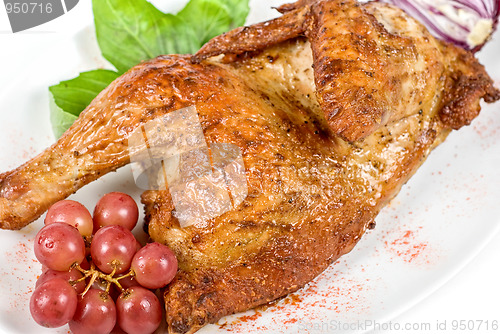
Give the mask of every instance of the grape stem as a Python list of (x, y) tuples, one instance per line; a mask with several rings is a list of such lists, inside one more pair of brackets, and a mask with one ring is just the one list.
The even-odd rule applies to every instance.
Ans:
[(80, 295), (84, 296), (92, 286), (96, 279), (100, 279), (107, 282), (106, 291), (108, 294), (112, 283), (114, 284), (119, 288), (121, 292), (125, 291), (119, 281), (124, 278), (136, 276), (134, 272), (131, 268), (128, 273), (119, 277), (114, 277), (116, 270), (116, 266), (111, 273), (105, 274), (96, 268), (96, 267), (92, 261), (90, 261), (90, 269), (87, 270), (82, 268), (78, 263), (75, 263), (72, 268), (75, 268), (79, 271), (85, 276), (77, 280), (68, 282), (72, 285), (76, 284), (81, 281), (86, 280), (89, 276), (90, 278), (89, 282), (84, 290)]

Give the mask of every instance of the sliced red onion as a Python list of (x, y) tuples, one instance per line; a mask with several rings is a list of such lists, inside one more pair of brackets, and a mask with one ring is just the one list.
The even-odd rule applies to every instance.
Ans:
[(410, 15), (424, 24), (433, 35), (438, 38), (455, 44), (469, 50), (478, 51), (488, 40), (496, 28), (500, 11), (500, 0), (378, 0), (380, 1), (394, 5), (404, 10)]

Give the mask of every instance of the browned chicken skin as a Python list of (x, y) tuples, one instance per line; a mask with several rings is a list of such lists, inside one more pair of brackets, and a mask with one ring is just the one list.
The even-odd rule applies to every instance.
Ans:
[[(451, 69), (446, 67), (454, 60), (443, 61), (445, 56), (465, 58), (456, 63), (448, 83), (468, 88), (447, 88), (445, 92), (461, 90), (459, 94), (443, 98), (442, 120), (456, 129), (471, 122), (479, 112), (478, 93), (491, 103), (496, 93), (491, 86), (479, 88), (487, 77), (472, 78), (468, 72), (478, 74), (482, 70), (474, 65), (475, 61), (465, 59), (473, 55), (464, 52), (456, 54), (456, 47), (449, 52), (444, 45), (439, 46), (427, 31), (406, 15), (395, 15), (382, 4), (358, 4), (351, 1), (322, 1), (302, 0), (294, 4), (282, 6), (278, 9), (285, 13), (282, 17), (249, 27), (239, 28), (210, 40), (193, 58), (195, 62), (220, 54), (240, 54), (247, 51), (254, 51), (304, 33), (308, 38), (312, 47), (316, 89), (318, 101), (332, 130), (335, 134), (350, 142), (364, 139), (382, 126), (413, 114), (421, 102), (433, 100), (442, 79), (439, 75)], [(464, 106), (461, 117), (447, 111), (451, 109), (456, 110), (460, 104)], [(284, 28), (275, 29), (276, 25)]]
[[(270, 22), (236, 30), (211, 41), (196, 56), (162, 56), (135, 67), (115, 81), (96, 98), (75, 123), (53, 146), (19, 168), (0, 176), (0, 227), (11, 229), (21, 228), (40, 216), (52, 203), (69, 195), (80, 187), (130, 162), (126, 141), (135, 128), (157, 117), (187, 106), (196, 106), (206, 141), (236, 144), (242, 151), (248, 186), (248, 196), (238, 207), (206, 222), (202, 228), (195, 225), (181, 228), (173, 213), (175, 208), (168, 190), (148, 191), (143, 194), (148, 230), (152, 239), (169, 245), (178, 255), (180, 271), (165, 292), (166, 314), (170, 333), (193, 332), (225, 315), (251, 308), (297, 290), (316, 276), (340, 256), (350, 251), (367, 229), (373, 226), (375, 217), (450, 130), (469, 123), (478, 114), (480, 98), (492, 103), (500, 97), (484, 69), (470, 53), (434, 39), (423, 27), (397, 9), (377, 3), (360, 6), (352, 0), (332, 1), (304, 1), (280, 8), (284, 16)], [(223, 52), (224, 58), (207, 58)]]

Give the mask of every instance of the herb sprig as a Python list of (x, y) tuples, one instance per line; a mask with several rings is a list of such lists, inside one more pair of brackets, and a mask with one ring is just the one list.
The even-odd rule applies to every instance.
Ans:
[(82, 73), (74, 79), (63, 81), (49, 88), (52, 99), (50, 107), (52, 128), (56, 138), (60, 137), (73, 123), (81, 112), (85, 109), (96, 96), (114, 80), (136, 64), (163, 54), (177, 54), (194, 53), (212, 37), (244, 24), (249, 11), (248, 0), (190, 0), (184, 8), (176, 14), (163, 13), (146, 0), (92, 0), (97, 41), (103, 57), (113, 65), (115, 70), (98, 69)]

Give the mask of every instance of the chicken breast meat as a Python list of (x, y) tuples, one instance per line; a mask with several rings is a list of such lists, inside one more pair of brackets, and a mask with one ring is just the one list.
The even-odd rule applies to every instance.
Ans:
[(377, 214), (396, 194), (432, 150), (450, 131), (470, 123), (479, 112), (481, 99), (492, 103), (500, 98), (500, 94), (483, 68), (471, 53), (433, 38), (424, 27), (398, 9), (381, 3), (359, 4), (352, 0), (301, 1), (278, 8), (284, 15), (271, 21), (235, 30), (212, 40), (195, 55), (174, 55), (162, 56), (138, 65), (116, 80), (97, 97), (67, 132), (50, 148), (18, 168), (0, 175), (0, 226), (5, 229), (19, 229), (36, 219), (54, 202), (68, 196), (84, 185), (130, 162), (128, 140), (133, 131), (150, 120), (188, 106), (196, 107), (207, 143), (232, 143), (242, 151), (249, 195), (235, 208), (199, 225), (180, 226), (170, 192), (166, 190), (147, 190), (142, 197), (146, 213), (146, 227), (152, 239), (170, 246), (179, 258), (179, 272), (165, 291), (166, 315), (169, 333), (190, 333), (229, 314), (245, 310), (273, 300), (301, 288), (342, 255), (350, 251), (368, 228), (374, 227)]

